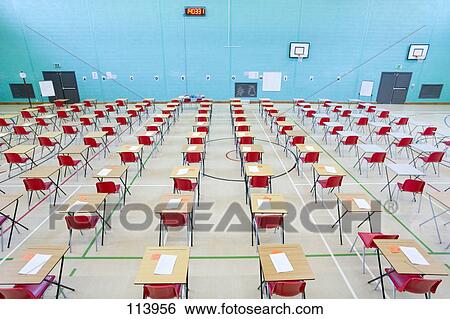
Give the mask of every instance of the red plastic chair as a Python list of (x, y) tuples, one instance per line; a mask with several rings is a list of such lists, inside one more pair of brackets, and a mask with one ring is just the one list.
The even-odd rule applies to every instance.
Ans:
[(362, 158), (367, 162), (367, 175), (368, 177), (369, 165), (369, 164), (373, 164), (370, 166), (372, 167), (376, 164), (377, 164), (379, 173), (381, 175), (382, 173), (380, 164), (384, 163), (386, 157), (386, 153), (384, 152), (376, 152), (378, 153), (373, 153), (370, 157), (366, 157)]
[(321, 197), (323, 202), (323, 190), (328, 188), (330, 193), (337, 187), (339, 192), (341, 185), (342, 187), (343, 176), (331, 176), (329, 177), (324, 179), (320, 179), (316, 182), (321, 186), (322, 194), (322, 196)]
[(245, 136), (241, 137), (240, 136), (239, 143), (241, 145), (246, 145), (253, 144), (253, 137)]
[(81, 113), (82, 111), (79, 106), (78, 104), (71, 104), (73, 105), (69, 105), (69, 108), (73, 109), (72, 110), (72, 112), (77, 113)]
[(304, 144), (305, 142), (305, 136), (294, 136), (292, 140), (290, 141), (290, 145), (294, 147), (296, 146), (294, 145), (300, 144)]
[(261, 163), (262, 159), (262, 156), (260, 152), (247, 152), (244, 157), (244, 163)]
[(378, 248), (374, 241), (376, 239), (398, 239), (399, 235), (384, 234), (379, 232), (358, 232), (357, 237), (356, 237), (350, 250), (350, 252), (352, 252), (358, 238), (362, 241), (363, 245), (363, 250), (362, 269), (362, 273), (365, 273), (365, 267), (366, 249), (376, 249)]
[(249, 188), (256, 188), (260, 189), (261, 188), (266, 189), (266, 193), (270, 191), (270, 178), (267, 176), (251, 176), (249, 180)]
[(124, 100), (120, 99), (116, 99), (115, 101), (116, 105), (120, 107), (124, 107), (126, 106), (126, 102)]
[(138, 140), (138, 143), (146, 146), (151, 146), (155, 143), (154, 142), (150, 136), (146, 136), (145, 135), (141, 136), (137, 136)]
[(209, 133), (209, 127), (205, 126), (200, 126), (196, 128), (196, 131), (199, 132), (203, 132), (207, 134)]
[(22, 126), (13, 126), (13, 130), (15, 134), (19, 136), (18, 143), (19, 145), (22, 137), (23, 135), (27, 140), (29, 134), (33, 133), (32, 131), (28, 131)]
[(400, 154), (402, 150), (405, 150), (407, 157), (409, 157), (408, 150), (408, 149), (410, 145), (413, 141), (413, 138), (411, 137), (403, 137), (405, 138), (401, 138), (398, 142), (394, 142), (393, 145), (396, 146), (397, 149), (399, 149), (398, 153)]
[(85, 127), (87, 128), (94, 125), (94, 121), (92, 119), (88, 118), (81, 117), (80, 120), (81, 126), (83, 131), (84, 126)]
[(96, 184), (96, 187), (97, 193), (116, 194), (120, 194), (120, 190), (121, 188), (120, 184), (116, 184), (112, 181), (105, 181), (101, 182), (97, 182)]
[(340, 113), (339, 117), (344, 118), (350, 118), (351, 113), (352, 115), (352, 110), (347, 110), (349, 109), (342, 111), (342, 113)]
[(342, 125), (337, 125), (339, 126), (334, 126), (330, 132), (330, 133), (328, 134), (337, 136), (339, 134), (337, 133), (344, 130), (344, 126)]
[(143, 288), (143, 295), (144, 299), (148, 298), (155, 299), (167, 299), (180, 298), (181, 294), (181, 284), (152, 284), (150, 285), (144, 285)]
[[(347, 146), (349, 146), (349, 151), (353, 150), (351, 149), (354, 148), (356, 149), (355, 145), (356, 146), (357, 145), (359, 138), (359, 136), (348, 136), (342, 141), (342, 145)], [(339, 149), (339, 154), (340, 152), (340, 147)]]
[(324, 118), (320, 118), (319, 123), (318, 121), (318, 126), (320, 126), (325, 127), (325, 123), (330, 122), (330, 118), (326, 117), (322, 117)]
[(162, 227), (164, 227), (165, 231), (168, 232), (168, 228), (171, 227), (180, 227), (187, 226), (186, 231), (187, 229), (187, 241), (189, 246), (191, 246), (190, 233), (190, 231), (192, 231), (189, 226), (189, 215), (187, 214), (175, 213), (161, 213), (160, 216), (160, 227), (159, 246), (161, 246), (162, 242), (162, 238), (164, 237), (162, 233)]
[(21, 113), (22, 117), (25, 121), (29, 121), (34, 118), (32, 114), (30, 113), (32, 112), (22, 110)]
[(86, 137), (82, 139), (85, 145), (90, 147), (91, 148), (95, 150), (97, 148), (101, 147), (102, 145), (103, 144), (99, 142), (94, 138)]
[(105, 108), (108, 113), (112, 113), (114, 112), (118, 113), (119, 110), (117, 109), (115, 105), (111, 104), (105, 104)]
[(52, 151), (52, 150), (56, 145), (60, 145), (59, 142), (55, 141), (52, 141), (50, 138), (46, 137), (38, 137), (38, 140), (41, 147), (42, 145), (42, 149), (41, 156), (45, 147), (47, 149), (50, 151)]
[(12, 126), (12, 123), (8, 123), (5, 119), (0, 118), (0, 124), (1, 130), (2, 132), (4, 128), (8, 128), (11, 124)]
[(108, 136), (113, 136), (111, 137), (117, 136), (117, 140), (120, 141), (121, 141), (120, 135), (118, 133), (113, 126), (104, 126), (100, 129), (108, 134), (105, 135)]
[(64, 107), (65, 103), (66, 102), (60, 101), (56, 101), (52, 102), (54, 103), (56, 108), (59, 108)]
[(416, 194), (419, 194), (420, 196), (418, 208), (418, 212), (420, 212), (423, 190), (424, 190), (426, 183), (423, 181), (419, 179), (406, 179), (403, 183), (399, 182), (397, 183), (398, 189), (398, 193), (397, 200), (400, 193), (401, 192), (408, 192), (413, 194), (413, 201), (416, 201)]
[(44, 294), (54, 281), (56, 277), (53, 275), (47, 275), (43, 281), (39, 284), (21, 284), (15, 285), (11, 288), (0, 288), (0, 299), (38, 299), (42, 298)]
[(39, 106), (36, 106), (38, 110), (38, 113), (42, 114), (46, 114), (48, 111), (46, 107), (47, 106), (41, 105), (37, 105)]
[(69, 113), (63, 110), (57, 110), (57, 117), (60, 121), (61, 124), (62, 121), (66, 121), (72, 117), (68, 114)]
[(43, 193), (43, 191), (48, 190), (49, 190), (51, 186), (53, 183), (50, 181), (46, 182), (43, 180), (39, 178), (24, 178), (23, 181), (26, 190), (28, 195), (28, 206), (32, 205), (31, 204), (33, 193), (37, 191)]
[(378, 119), (382, 120), (386, 120), (389, 119), (390, 112), (388, 111), (382, 111), (378, 114), (377, 118), (378, 116)]
[(109, 122), (109, 117), (108, 117), (106, 112), (103, 110), (94, 110), (94, 114), (95, 114), (97, 119), (107, 118), (106, 119), (106, 121)]
[(409, 119), (408, 117), (401, 117), (398, 119), (399, 120), (392, 122), (398, 126), (404, 126), (408, 125)]
[(92, 102), (89, 100), (84, 100), (83, 103), (86, 108), (89, 108), (94, 107), (94, 103), (93, 105)]
[(62, 125), (62, 129), (64, 134), (64, 141), (66, 141), (67, 136), (74, 136), (74, 138), (76, 138), (79, 132), (77, 128), (75, 126), (67, 125)]
[(237, 122), (245, 122), (246, 120), (246, 118), (244, 117), (236, 117), (235, 120)]
[(94, 235), (96, 251), (98, 251), (97, 238), (96, 234), (97, 232), (97, 224), (100, 218), (96, 213), (95, 215), (73, 215), (65, 216), (66, 225), (69, 231), (69, 244), (70, 252), (72, 252), (72, 247), (71, 243), (72, 241), (72, 236), (73, 230), (78, 230), (82, 231), (83, 230), (94, 229)]
[[(318, 152), (308, 152), (304, 155), (306, 156), (300, 156), (299, 159), (301, 163), (302, 167), (302, 172), (303, 170), (303, 165), (306, 164), (311, 164), (318, 163), (320, 153)], [(299, 175), (300, 170), (299, 166), (298, 169), (298, 173)]]
[[(142, 175), (142, 170), (139, 169), (139, 167), (140, 163), (139, 158), (135, 153), (131, 152), (120, 152), (119, 154), (121, 161), (122, 164), (124, 165), (128, 163), (136, 163), (137, 167), (140, 172), (140, 175)], [(146, 167), (142, 166), (143, 169)]]
[(20, 164), (24, 164), (28, 162), (29, 158), (27, 157), (22, 157), (18, 154), (12, 153), (4, 153), (5, 157), (6, 160), (9, 165), (8, 177), (10, 177), (10, 173), (11, 171), (12, 165), (16, 165), (17, 166), (22, 170), (23, 170)]
[[(439, 172), (440, 164), (442, 162), (445, 155), (445, 152), (437, 151), (438, 152), (433, 152), (431, 153), (427, 156), (419, 156), (419, 159), (423, 161), (423, 165), (425, 166), (425, 169), (429, 167), (428, 166), (432, 165), (434, 170), (435, 174), (438, 173), (439, 176)], [(436, 170), (435, 164), (437, 164), (438, 169)]]
[(35, 118), (37, 126), (40, 128), (39, 133), (42, 133), (43, 128), (46, 128), (48, 131), (48, 126), (52, 125), (51, 124), (46, 122), (45, 119), (41, 118)]
[(190, 164), (201, 164), (202, 162), (202, 154), (200, 153), (189, 153), (189, 152), (185, 154), (184, 161), (186, 163), (189, 165)]
[(302, 298), (305, 299), (306, 297), (305, 290), (306, 286), (306, 282), (302, 281), (277, 281), (275, 282), (268, 282), (269, 298), (275, 295), (283, 297), (292, 297), (297, 295), (302, 294)]
[(424, 294), (426, 299), (430, 299), (432, 293), (434, 294), (442, 281), (441, 279), (426, 279), (419, 275), (410, 275), (400, 274), (396, 272), (393, 268), (385, 268), (385, 271), (394, 286), (394, 299), (396, 295), (396, 291), (403, 292), (407, 292), (415, 294)]
[(250, 125), (240, 125), (242, 126), (237, 126), (236, 129), (237, 132), (242, 132), (246, 131), (246, 132), (250, 131)]
[(258, 246), (260, 244), (259, 231), (261, 229), (273, 229), (277, 230), (281, 229), (280, 233), (281, 235), (281, 241), (284, 245), (284, 226), (283, 215), (255, 215), (254, 222), (255, 231), (256, 243)]
[(359, 117), (355, 124), (358, 130), (363, 130), (363, 132), (368, 125), (369, 119), (368, 117), (367, 117), (361, 117), (360, 119)]
[(174, 183), (174, 193), (177, 192), (186, 191), (195, 192), (195, 191), (197, 187), (197, 182), (194, 182), (189, 179), (179, 178), (175, 178), (173, 179)]
[(437, 127), (428, 127), (423, 130), (423, 131), (417, 133), (426, 140), (430, 137), (434, 137), (435, 139), (436, 130), (437, 132)]
[(386, 143), (388, 143), (388, 133), (391, 132), (391, 127), (389, 126), (385, 126), (383, 127), (382, 127), (377, 131), (374, 132), (377, 137), (378, 135), (378, 141), (379, 141), (384, 137)]
[(64, 167), (64, 177), (66, 176), (68, 169), (70, 172), (70, 168), (72, 168), (76, 169), (76, 168), (81, 162), (81, 160), (75, 160), (69, 155), (58, 155), (58, 161), (59, 165)]

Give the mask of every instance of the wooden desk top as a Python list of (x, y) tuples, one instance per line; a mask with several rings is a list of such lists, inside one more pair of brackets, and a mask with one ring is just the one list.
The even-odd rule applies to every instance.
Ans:
[[(155, 214), (168, 213), (174, 213), (187, 214), (192, 212), (193, 204), (195, 199), (193, 194), (182, 195), (178, 194), (167, 194), (161, 196), (155, 208)], [(173, 208), (167, 209), (167, 205), (170, 199), (181, 199), (181, 203), (177, 208)]]
[(39, 137), (56, 138), (62, 135), (62, 132), (58, 131), (50, 131), (39, 135), (38, 137)]
[[(94, 193), (80, 194), (76, 193), (69, 198), (64, 204), (59, 207), (56, 211), (60, 213), (93, 213), (97, 212), (98, 208), (105, 200), (108, 195), (107, 193)], [(79, 209), (75, 212), (69, 210), (70, 206), (74, 204), (74, 203), (78, 201), (84, 202), (88, 203), (83, 207)]]
[(132, 117), (131, 116), (130, 114), (121, 114), (114, 117), (115, 118), (124, 118), (128, 119)]
[[(143, 258), (134, 283), (135, 285), (154, 284), (186, 284), (189, 263), (190, 247), (171, 247), (167, 246), (165, 247), (146, 247)], [(172, 274), (168, 275), (158, 275), (153, 273), (158, 263), (159, 256), (163, 254), (168, 255), (176, 255), (177, 257)]]
[(297, 125), (293, 122), (289, 120), (285, 120), (287, 121), (275, 121), (276, 124), (281, 127), (288, 126), (293, 126)]
[(246, 137), (250, 137), (254, 138), (256, 136), (252, 133), (254, 132), (248, 131), (236, 131), (235, 133), (237, 138)]
[[(96, 171), (92, 176), (94, 178), (118, 178), (122, 177), (129, 167), (128, 165), (107, 165)], [(98, 175), (99, 172), (103, 170), (104, 169), (110, 169), (111, 171), (105, 176)]]
[(237, 122), (234, 124), (235, 128), (243, 126), (250, 126), (252, 125), (248, 122)]
[[(349, 212), (381, 212), (381, 204), (368, 195), (363, 193), (336, 193), (335, 195), (342, 204), (345, 209)], [(370, 205), (370, 209), (360, 208), (353, 199), (364, 199)]]
[(209, 127), (210, 125), (210, 123), (208, 122), (194, 122), (193, 125), (193, 127), (203, 127), (201, 126)]
[(246, 144), (244, 145), (240, 145), (240, 152), (243, 153), (253, 152), (264, 153), (263, 146), (259, 144)]
[[(287, 205), (285, 201), (284, 196), (280, 194), (251, 194), (251, 214), (287, 214)], [(258, 200), (262, 200), (270, 202), (270, 209), (266, 209), (258, 205)]]
[[(435, 261), (415, 240), (387, 239), (383, 240), (379, 239), (375, 239), (374, 241), (386, 259), (399, 274), (410, 274), (433, 275), (448, 276), (448, 271), (442, 263)], [(427, 261), (430, 265), (417, 265), (411, 264), (403, 252), (394, 253), (389, 249), (392, 247), (400, 247), (398, 246), (409, 247), (415, 247)]]
[[(301, 246), (297, 244), (270, 244), (266, 245), (258, 245), (258, 252), (265, 281), (301, 280), (314, 280), (315, 278)], [(270, 254), (274, 253), (285, 253), (287, 256), (294, 270), (290, 272), (277, 273), (277, 272), (270, 258)]]
[(92, 131), (83, 136), (86, 138), (94, 138), (94, 139), (98, 138), (102, 138), (106, 136), (107, 134), (107, 132), (105, 131)]
[(441, 192), (430, 189), (429, 188), (426, 192), (427, 194), (444, 206), (446, 206), (446, 208), (449, 208), (450, 206), (450, 193), (448, 192)]
[(156, 131), (145, 131), (137, 134), (136, 135), (137, 137), (140, 136), (154, 137), (155, 136), (160, 133)]
[[(199, 178), (200, 170), (200, 168), (199, 167), (189, 166), (177, 166), (175, 167), (174, 167), (170, 175), (170, 178), (180, 178), (195, 179)], [(177, 174), (180, 169), (188, 169), (188, 172), (185, 174), (181, 175), (177, 175)]]
[(55, 102), (66, 102), (70, 100), (68, 99), (56, 99), (52, 102), (54, 103)]
[(181, 152), (182, 153), (203, 153), (204, 151), (204, 145), (202, 144), (186, 144), (188, 145), (183, 145)]
[(206, 138), (206, 132), (193, 132), (191, 133), (189, 133), (191, 134), (185, 137), (189, 138)]
[[(273, 176), (274, 174), (271, 166), (264, 164), (258, 164), (250, 163), (244, 165), (246, 175), (251, 177), (258, 176)], [(253, 167), (251, 166), (255, 166), (259, 168), (259, 172), (251, 172), (249, 171), (249, 167)]]
[(9, 114), (0, 114), (0, 118), (5, 119), (10, 119), (17, 118), (19, 117), (19, 113), (13, 113)]
[(21, 175), (20, 174), (20, 178), (46, 178), (50, 177), (61, 169), (61, 166), (57, 165), (39, 165), (32, 169), (27, 171)]
[(305, 132), (299, 129), (295, 129), (293, 130), (287, 130), (285, 131), (287, 136), (290, 137), (301, 136), (305, 136)]
[(245, 114), (232, 114), (232, 117), (233, 119), (241, 117), (243, 118), (247, 118), (247, 115)]
[[(26, 248), (19, 257), (2, 265), (0, 268), (0, 284), (3, 285), (26, 284), (40, 284), (45, 278), (54, 268), (69, 249), (68, 245), (64, 245), (60, 246), (34, 246)], [(52, 256), (40, 270), (36, 275), (23, 275), (18, 273), (28, 262), (35, 254), (44, 254)]]
[(7, 208), (9, 206), (17, 200), (21, 198), (24, 195), (22, 194), (2, 194), (0, 197), (0, 212)]
[(37, 125), (37, 123), (35, 122), (25, 122), (23, 123), (13, 125), (16, 127), (29, 127)]
[(8, 132), (10, 131), (6, 132), (0, 132), (0, 138), (3, 138), (4, 137), (12, 134), (12, 132)]
[(119, 146), (116, 150), (116, 153), (126, 152), (139, 153), (142, 149), (145, 146), (141, 144), (135, 144), (133, 145), (123, 145)]
[(296, 146), (297, 150), (301, 153), (316, 152), (322, 153), (322, 149), (313, 145), (301, 144), (296, 144)]
[(59, 152), (59, 153), (64, 154), (80, 154), (87, 150), (90, 147), (86, 145), (71, 145), (67, 147)]
[(39, 145), (27, 145), (21, 144), (23, 145), (17, 145), (7, 150), (3, 151), (3, 153), (24, 154), (25, 154), (31, 151), (37, 147)]
[(89, 119), (93, 119), (97, 118), (97, 114), (83, 114), (85, 115), (80, 115), (80, 119), (82, 118)]
[[(346, 174), (341, 167), (338, 167), (334, 165), (333, 165), (314, 164), (313, 165), (313, 169), (321, 176), (346, 176)], [(326, 167), (331, 167), (335, 168), (336, 172), (336, 173), (327, 172)]]

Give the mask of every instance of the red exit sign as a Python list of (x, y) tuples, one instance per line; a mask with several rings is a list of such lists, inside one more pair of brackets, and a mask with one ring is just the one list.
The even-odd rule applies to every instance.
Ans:
[(196, 6), (198, 7), (185, 7), (185, 15), (188, 16), (205, 16), (206, 14), (206, 7), (200, 7)]

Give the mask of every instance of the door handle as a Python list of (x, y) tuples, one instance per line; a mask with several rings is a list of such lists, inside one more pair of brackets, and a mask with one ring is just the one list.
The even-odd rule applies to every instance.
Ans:
[(63, 90), (74, 90), (77, 88), (71, 87), (62, 87)]

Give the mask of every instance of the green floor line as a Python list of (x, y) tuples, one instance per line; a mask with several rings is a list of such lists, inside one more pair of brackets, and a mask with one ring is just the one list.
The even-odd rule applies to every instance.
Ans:
[(450, 255), (450, 252), (438, 252), (432, 251), (434, 252), (430, 252), (431, 255)]
[(15, 259), (11, 257), (7, 257), (9, 258), (0, 258), (0, 261), (6, 260), (4, 261), (11, 261)]
[[(314, 138), (295, 120), (292, 121), (299, 126), (305, 133), (312, 140), (332, 159), (353, 179), (357, 184), (375, 200), (380, 203), (386, 212), (390, 212), (369, 190), (351, 173), (336, 160), (321, 144), (317, 142), (315, 138)], [(397, 217), (391, 213), (387, 213), (403, 227), (419, 242), (427, 249), (430, 254), (434, 251), (422, 240), (408, 227)]]
[(444, 265), (449, 269), (450, 269), (450, 266), (447, 264)]
[[(97, 239), (97, 237), (101, 234), (102, 230), (100, 229), (95, 235), (94, 237), (82, 255), (82, 257), (86, 257), (86, 256), (91, 248), (94, 244)], [(123, 197), (125, 193), (119, 198), (119, 200), (118, 201), (112, 210), (110, 214), (107, 219), (107, 221), (110, 221), (113, 215), (116, 211), (117, 207), (121, 204)], [(151, 157), (158, 146), (161, 142), (162, 141), (162, 137), (161, 135), (161, 140), (157, 143), (155, 143), (155, 146), (148, 156), (144, 162), (144, 166)], [(128, 187), (131, 187), (139, 176), (139, 171), (138, 171), (129, 184)]]
[(69, 277), (72, 277), (75, 273), (77, 270), (77, 268), (73, 268), (69, 275)]

